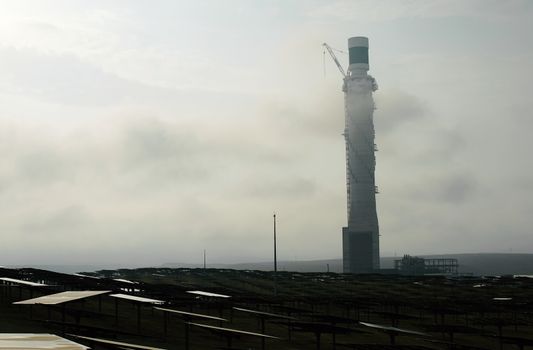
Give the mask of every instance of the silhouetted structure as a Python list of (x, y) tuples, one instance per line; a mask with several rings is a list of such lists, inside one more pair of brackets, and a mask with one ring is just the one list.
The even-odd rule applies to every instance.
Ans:
[(403, 259), (394, 260), (395, 270), (404, 275), (425, 275), (430, 274), (453, 275), (458, 275), (458, 260), (450, 258), (441, 259), (437, 258), (429, 259), (408, 255), (404, 255)]
[(353, 37), (348, 40), (349, 52), (349, 65), (347, 73), (344, 78), (343, 90), (345, 94), (345, 128), (344, 135), (346, 144), (347, 192), (348, 226), (343, 228), (343, 272), (348, 273), (368, 273), (378, 270), (380, 266), (379, 255), (379, 231), (376, 207), (376, 198), (377, 188), (375, 184), (375, 155), (376, 147), (374, 142), (375, 136), (373, 117), (373, 112), (375, 108), (372, 93), (378, 88), (375, 79), (368, 74), (369, 67), (368, 50), (368, 37)]

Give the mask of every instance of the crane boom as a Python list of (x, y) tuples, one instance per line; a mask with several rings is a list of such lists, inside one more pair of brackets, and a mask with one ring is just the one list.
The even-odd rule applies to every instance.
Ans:
[(327, 43), (323, 43), (322, 46), (324, 46), (327, 50), (334, 61), (339, 70), (343, 76), (344, 77), (346, 77), (346, 74), (344, 70), (334, 53), (332, 49)]

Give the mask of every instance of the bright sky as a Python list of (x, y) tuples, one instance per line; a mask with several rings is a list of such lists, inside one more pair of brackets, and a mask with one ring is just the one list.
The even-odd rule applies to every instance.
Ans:
[[(336, 258), (341, 256), (341, 229), (346, 223), (345, 153), (342, 134), (344, 117), (340, 75), (330, 58), (323, 56), (321, 42), (345, 50), (349, 36), (369, 36), (371, 73), (381, 87), (376, 93), (377, 182), (382, 255), (477, 252), (531, 252), (533, 248), (533, 156), (533, 117), (533, 1), (467, 0), (230, 1), (34, 1), (0, 1), (0, 227), (2, 264), (94, 264), (153, 265), (169, 262), (201, 263), (203, 248), (212, 262), (268, 261), (272, 253), (272, 213), (278, 213), (279, 260)], [(347, 56), (339, 53), (339, 59), (346, 65)]]

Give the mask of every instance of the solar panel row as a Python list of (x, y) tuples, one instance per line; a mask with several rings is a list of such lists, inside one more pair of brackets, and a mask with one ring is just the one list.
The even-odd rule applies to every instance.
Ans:
[(104, 294), (112, 292), (108, 290), (106, 291), (70, 291), (53, 294), (26, 300), (15, 302), (13, 304), (26, 305), (33, 305), (38, 304), (51, 305), (55, 305), (73, 301), (99, 295)]

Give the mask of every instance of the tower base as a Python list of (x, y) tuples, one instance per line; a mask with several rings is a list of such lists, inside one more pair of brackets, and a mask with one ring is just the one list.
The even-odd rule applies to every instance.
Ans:
[(373, 263), (373, 232), (369, 231), (350, 231), (348, 227), (343, 227), (342, 231), (343, 257), (343, 273), (352, 273), (356, 274), (363, 273), (370, 273), (374, 272)]

